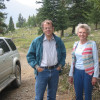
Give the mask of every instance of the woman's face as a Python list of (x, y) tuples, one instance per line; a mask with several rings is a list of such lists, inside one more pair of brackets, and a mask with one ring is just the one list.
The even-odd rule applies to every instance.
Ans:
[(88, 36), (88, 34), (85, 28), (79, 28), (78, 33), (77, 34), (80, 39), (80, 41), (86, 41)]

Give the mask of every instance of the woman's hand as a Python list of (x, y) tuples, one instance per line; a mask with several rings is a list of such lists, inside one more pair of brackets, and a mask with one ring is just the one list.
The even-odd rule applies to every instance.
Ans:
[(73, 77), (71, 76), (70, 75), (69, 80), (70, 84), (73, 84)]
[(95, 85), (97, 81), (97, 79), (98, 78), (94, 77), (92, 79), (92, 85)]

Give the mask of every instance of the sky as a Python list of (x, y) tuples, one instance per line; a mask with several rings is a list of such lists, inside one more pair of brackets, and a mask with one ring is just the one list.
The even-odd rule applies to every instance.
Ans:
[(7, 19), (5, 21), (8, 25), (10, 17), (11, 15), (12, 17), (15, 25), (18, 19), (19, 13), (21, 13), (23, 17), (24, 18), (28, 19), (29, 15), (32, 16), (33, 14), (36, 15), (37, 14), (37, 10), (35, 10), (41, 7), (41, 6), (40, 2), (38, 5), (36, 2), (37, 1), (42, 1), (40, 0), (12, 0), (8, 1), (5, 1), (5, 4), (7, 8), (2, 12), (6, 12), (7, 14)]

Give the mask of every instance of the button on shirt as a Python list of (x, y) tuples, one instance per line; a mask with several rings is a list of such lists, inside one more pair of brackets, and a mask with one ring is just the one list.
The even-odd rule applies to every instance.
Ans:
[(56, 42), (53, 36), (51, 40), (47, 40), (46, 36), (45, 35), (43, 42), (43, 54), (41, 64), (40, 66), (43, 67), (48, 66), (52, 66), (57, 64), (58, 63), (57, 56), (56, 46)]

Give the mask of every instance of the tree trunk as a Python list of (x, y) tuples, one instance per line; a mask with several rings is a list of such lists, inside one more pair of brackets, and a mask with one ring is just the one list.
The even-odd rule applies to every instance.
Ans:
[(60, 36), (62, 38), (64, 35), (64, 30), (62, 28)]
[(96, 23), (95, 26), (95, 30), (97, 30), (97, 27), (98, 23)]
[(75, 34), (75, 26), (73, 26), (72, 33), (73, 34)]

